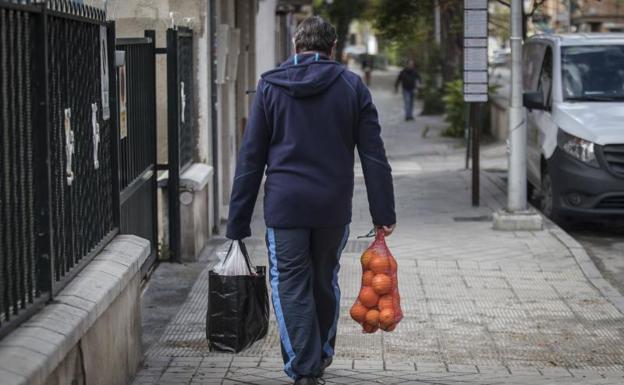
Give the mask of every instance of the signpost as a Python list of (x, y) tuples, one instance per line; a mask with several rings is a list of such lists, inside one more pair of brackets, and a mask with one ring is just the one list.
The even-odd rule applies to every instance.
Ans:
[(484, 105), (488, 100), (488, 53), (487, 49), (488, 29), (488, 0), (464, 0), (464, 102), (469, 103), (469, 123), (472, 152), (472, 206), (478, 206), (480, 201), (479, 190), (479, 150), (480, 132), (485, 111)]

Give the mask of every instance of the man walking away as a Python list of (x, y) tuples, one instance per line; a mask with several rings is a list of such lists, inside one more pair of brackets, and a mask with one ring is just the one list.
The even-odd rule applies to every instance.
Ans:
[(400, 72), (395, 84), (395, 92), (397, 92), (399, 84), (401, 84), (403, 93), (405, 116), (405, 121), (414, 120), (413, 114), (414, 96), (415, 90), (418, 86), (420, 82), (420, 77), (415, 68), (413, 60), (409, 60), (406, 67)]
[(390, 235), (394, 229), (395, 215), (392, 177), (381, 137), (377, 112), (368, 90), (359, 77), (331, 59), (336, 43), (336, 28), (319, 17), (311, 17), (301, 23), (294, 38), (295, 55), (275, 69), (261, 76), (238, 158), (230, 204), (227, 237), (236, 241), (251, 235), (250, 223), (260, 184), (266, 166), (264, 209), (273, 305), (279, 329), (285, 372), (298, 384), (315, 384), (333, 358), (340, 305), (340, 289), (338, 285), (339, 259), (348, 238), (354, 182), (354, 151), (357, 147), (362, 164), (373, 223)]
[(371, 82), (372, 72), (374, 68), (374, 60), (373, 56), (368, 54), (369, 53), (365, 53), (362, 57), (362, 70), (364, 74), (364, 77), (366, 86), (370, 86)]

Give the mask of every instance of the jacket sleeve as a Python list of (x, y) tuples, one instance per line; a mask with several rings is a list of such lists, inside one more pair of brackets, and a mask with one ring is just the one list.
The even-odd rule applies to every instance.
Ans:
[(372, 220), (375, 225), (392, 225), (396, 223), (394, 192), (391, 168), (387, 159), (383, 141), (381, 137), (381, 129), (378, 118), (378, 114), (368, 88), (359, 80), (357, 90), (360, 106), (360, 113), (356, 136), (356, 143), (363, 170)]
[(270, 131), (264, 106), (264, 81), (260, 80), (258, 84), (255, 98), (252, 105), (248, 122), (242, 139), (242, 143), (239, 151), (229, 207), (229, 212), (226, 236), (230, 239), (239, 240), (251, 235), (250, 224), (267, 159), (270, 137)]

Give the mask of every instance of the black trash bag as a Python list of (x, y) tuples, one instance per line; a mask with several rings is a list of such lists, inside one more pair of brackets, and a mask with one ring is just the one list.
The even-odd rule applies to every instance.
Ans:
[[(265, 337), (268, 331), (269, 315), (269, 302), (266, 281), (266, 266), (257, 266), (254, 274), (251, 269), (251, 265), (247, 251), (242, 241), (237, 241), (245, 257), (250, 274), (233, 276), (219, 275), (213, 271), (209, 271), (209, 282), (208, 305), (206, 323), (206, 332), (210, 351), (237, 353), (249, 347), (257, 341)], [(231, 246), (226, 258), (230, 257)]]

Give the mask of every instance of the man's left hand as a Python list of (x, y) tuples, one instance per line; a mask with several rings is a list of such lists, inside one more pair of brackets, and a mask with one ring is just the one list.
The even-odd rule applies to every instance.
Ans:
[(391, 235), (395, 229), (396, 228), (396, 224), (392, 224), (394, 225), (385, 226), (385, 225), (380, 227), (383, 231), (385, 236), (387, 237)]

